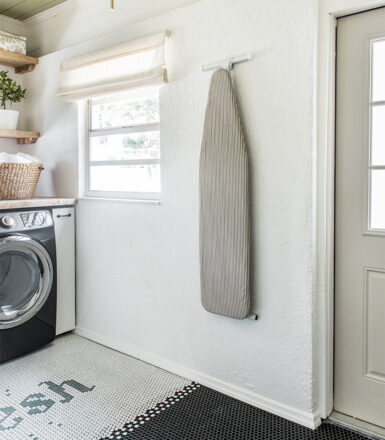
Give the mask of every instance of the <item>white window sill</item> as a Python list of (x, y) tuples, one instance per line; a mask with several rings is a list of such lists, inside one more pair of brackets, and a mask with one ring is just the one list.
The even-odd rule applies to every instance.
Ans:
[(77, 200), (82, 201), (96, 201), (107, 202), (122, 203), (135, 204), (156, 205), (160, 205), (161, 201), (159, 200), (147, 199), (137, 199), (121, 198), (117, 198), (95, 197), (78, 197)]

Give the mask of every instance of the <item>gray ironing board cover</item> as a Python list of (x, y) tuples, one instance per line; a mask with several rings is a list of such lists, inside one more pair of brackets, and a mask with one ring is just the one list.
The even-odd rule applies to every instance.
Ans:
[(200, 159), (200, 254), (201, 298), (203, 306), (209, 312), (238, 319), (245, 319), (250, 312), (249, 265), (249, 202), (248, 179), (248, 157), (234, 90), (231, 77), (227, 70), (220, 69), (212, 75), (206, 112)]

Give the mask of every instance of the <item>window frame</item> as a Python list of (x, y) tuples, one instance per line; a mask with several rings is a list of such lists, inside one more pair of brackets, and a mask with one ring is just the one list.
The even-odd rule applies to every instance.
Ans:
[(92, 98), (85, 101), (84, 111), (85, 113), (85, 123), (84, 174), (83, 178), (84, 184), (84, 195), (89, 198), (114, 199), (160, 201), (161, 189), (157, 192), (141, 192), (119, 191), (114, 191), (94, 190), (90, 189), (90, 170), (91, 166), (113, 165), (157, 165), (161, 166), (161, 158), (157, 159), (137, 159), (121, 160), (99, 161), (92, 161), (90, 158), (90, 141), (91, 137), (108, 136), (119, 134), (129, 134), (158, 131), (160, 134), (161, 126), (160, 121), (156, 123), (137, 124), (125, 126), (109, 128), (97, 129), (92, 129)]

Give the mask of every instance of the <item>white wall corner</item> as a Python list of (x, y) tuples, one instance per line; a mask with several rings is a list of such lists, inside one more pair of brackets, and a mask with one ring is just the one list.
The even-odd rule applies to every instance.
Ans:
[(75, 333), (80, 336), (125, 354), (133, 357), (170, 372), (193, 381), (263, 410), (281, 417), (311, 429), (316, 429), (321, 423), (321, 418), (318, 412), (313, 413), (300, 410), (294, 407), (259, 395), (250, 391), (220, 380), (200, 372), (183, 366), (156, 355), (144, 351), (133, 346), (114, 339), (109, 338), (99, 333), (80, 327), (76, 327)]

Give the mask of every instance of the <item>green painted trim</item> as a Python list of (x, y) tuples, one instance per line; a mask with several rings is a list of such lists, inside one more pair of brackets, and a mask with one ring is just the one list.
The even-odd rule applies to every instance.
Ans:
[(15, 2), (15, 0), (0, 0), (0, 14), (9, 17), (19, 20), (24, 20), (47, 10), (67, 1), (68, 0), (19, 0)]

